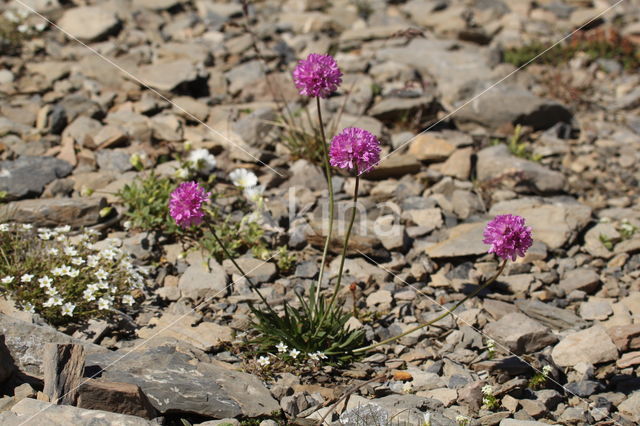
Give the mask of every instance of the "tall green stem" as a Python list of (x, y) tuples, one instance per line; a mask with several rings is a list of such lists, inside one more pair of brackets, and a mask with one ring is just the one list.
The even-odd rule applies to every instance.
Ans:
[(345, 260), (348, 247), (348, 244), (355, 219), (357, 211), (357, 204), (359, 188), (359, 181), (360, 179), (357, 167), (355, 169), (356, 175), (354, 199), (351, 217), (347, 229), (342, 250), (340, 264), (336, 282), (328, 307), (325, 311), (323, 317), (319, 324), (321, 328), (327, 313), (331, 311), (339, 291), (342, 279)]
[(365, 352), (380, 346), (394, 341), (423, 328), (433, 324), (450, 315), (452, 315), (455, 310), (470, 298), (474, 297), (494, 282), (504, 270), (507, 260), (505, 259), (500, 266), (496, 274), (488, 281), (484, 284), (480, 286), (473, 292), (460, 301), (451, 309), (446, 309), (445, 312), (429, 322), (419, 325), (404, 332), (398, 335), (382, 341), (378, 343), (354, 350), (353, 352), (356, 353)]
[(316, 102), (319, 120), (319, 124), (322, 140), (323, 160), (328, 187), (329, 199), (329, 220), (328, 233), (326, 238), (321, 261), (318, 280), (315, 297), (314, 305), (317, 306), (319, 300), (320, 290), (324, 273), (326, 260), (330, 243), (332, 238), (334, 217), (334, 194), (331, 173), (331, 168), (329, 162), (329, 158), (326, 139), (322, 117), (320, 101), (320, 97), (316, 97)]
[(218, 236), (214, 228), (211, 224), (207, 224), (209, 229), (209, 230), (218, 244), (222, 249), (228, 259), (232, 262), (235, 267), (247, 281), (252, 290), (258, 295), (261, 300), (271, 312), (275, 314), (275, 311), (271, 307), (264, 296), (263, 296), (258, 288), (235, 260), (224, 244)]

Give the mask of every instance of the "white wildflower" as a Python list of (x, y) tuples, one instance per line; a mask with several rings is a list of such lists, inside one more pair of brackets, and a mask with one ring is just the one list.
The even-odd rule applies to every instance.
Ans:
[(95, 255), (91, 255), (87, 256), (87, 266), (94, 268), (98, 266), (99, 266), (99, 260), (100, 260), (99, 256)]
[(83, 258), (79, 257), (75, 257), (71, 259), (71, 263), (74, 265), (79, 266), (84, 264), (85, 262), (85, 260)]
[(118, 251), (113, 248), (110, 248), (105, 250), (101, 252), (101, 257), (110, 261), (114, 261), (117, 257), (118, 255)]
[(34, 276), (35, 275), (29, 274), (23, 274), (21, 277), (21, 282), (27, 283), (31, 282)]
[(57, 295), (52, 295), (43, 305), (44, 307), (61, 306), (64, 302), (64, 301), (61, 296)]
[(72, 268), (71, 268), (67, 275), (70, 277), (74, 278), (79, 276), (80, 272), (78, 269)]
[(405, 382), (402, 387), (402, 391), (404, 394), (408, 394), (412, 392), (413, 390), (413, 386), (411, 382)]
[(24, 33), (28, 32), (29, 28), (29, 26), (25, 24), (21, 24), (17, 26), (17, 31), (20, 33)]
[(493, 390), (492, 386), (488, 385), (486, 385), (482, 387), (481, 392), (485, 395), (491, 395), (493, 394)]
[(35, 25), (35, 29), (39, 32), (40, 32), (44, 31), (47, 27), (47, 23), (45, 22), (39, 22)]
[(110, 288), (110, 286), (108, 282), (104, 281), (101, 281), (97, 283), (99, 289), (105, 290), (109, 290)]
[(88, 285), (87, 284), (87, 289), (91, 291), (92, 292), (97, 292), (100, 288), (100, 284), (98, 283), (93, 283)]
[(25, 312), (32, 313), (32, 314), (35, 313), (35, 309), (34, 305), (28, 302), (24, 304), (23, 309)]
[(71, 267), (67, 265), (64, 265), (60, 267), (60, 271), (62, 275), (68, 275), (71, 273), (72, 269)]
[(59, 235), (56, 237), (56, 241), (60, 242), (64, 242), (67, 241), (67, 237), (64, 235)]
[(189, 176), (189, 171), (185, 168), (177, 168), (174, 174), (177, 179), (187, 179)]
[(72, 246), (65, 246), (63, 250), (66, 255), (69, 256), (77, 256), (78, 254), (78, 252), (76, 248)]
[(65, 272), (62, 267), (56, 267), (51, 270), (52, 275), (57, 276), (61, 276), (65, 274)]
[(55, 232), (59, 234), (63, 234), (67, 233), (71, 231), (71, 227), (69, 225), (65, 225), (65, 226), (56, 227), (54, 230)]
[(103, 310), (107, 310), (111, 308), (112, 306), (112, 302), (109, 298), (101, 297), (102, 298), (98, 299), (98, 309)]
[(50, 287), (53, 282), (53, 281), (50, 277), (46, 276), (39, 278), (38, 281), (40, 288)]
[(552, 367), (549, 365), (544, 365), (542, 369), (542, 373), (544, 376), (548, 376), (550, 375), (552, 371)]
[(234, 185), (239, 187), (246, 188), (256, 186), (258, 182), (257, 176), (252, 172), (246, 169), (235, 169), (228, 175)]
[(215, 157), (206, 149), (198, 149), (191, 151), (188, 157), (188, 160), (194, 168), (200, 172), (205, 173), (209, 173), (215, 169), (217, 163)]
[(73, 313), (76, 307), (73, 303), (69, 302), (63, 305), (61, 309), (61, 312), (63, 316), (68, 316), (72, 317), (73, 315)]
[(30, 224), (23, 224), (22, 227), (23, 230), (27, 231), (32, 229), (34, 227)]
[(3, 232), (7, 232), (11, 229), (10, 228), (9, 224), (5, 223), (1, 224), (0, 225), (0, 231)]
[(289, 353), (290, 356), (295, 359), (300, 355), (300, 351), (294, 348)]
[(96, 278), (101, 281), (105, 281), (109, 276), (108, 272), (107, 272), (102, 268), (95, 272), (95, 274)]
[(12, 276), (4, 276), (0, 281), (3, 284), (9, 284), (13, 282), (14, 281), (14, 277)]
[(132, 306), (135, 302), (135, 300), (133, 296), (129, 295), (124, 295), (122, 298), (122, 303), (127, 305)]
[(288, 348), (288, 347), (284, 342), (280, 342), (280, 343), (276, 345), (276, 349), (277, 349), (279, 353), (283, 353), (287, 352)]
[(260, 201), (263, 196), (265, 188), (261, 185), (256, 185), (258, 186), (246, 187), (244, 188), (243, 192), (245, 197), (250, 201), (256, 203)]
[(269, 365), (270, 363), (270, 362), (269, 358), (265, 356), (262, 356), (258, 358), (257, 362), (261, 367), (265, 367)]
[(44, 287), (45, 289), (45, 293), (49, 296), (55, 296), (59, 294), (59, 291), (54, 287)]
[(92, 301), (96, 300), (95, 293), (92, 289), (88, 288), (84, 290), (83, 295), (83, 299), (87, 301)]
[(49, 255), (56, 256), (59, 254), (59, 250), (56, 248), (52, 247), (47, 250), (47, 252)]

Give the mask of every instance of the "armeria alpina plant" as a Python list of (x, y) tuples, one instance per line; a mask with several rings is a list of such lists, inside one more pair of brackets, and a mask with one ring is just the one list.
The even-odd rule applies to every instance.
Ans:
[(92, 318), (110, 317), (123, 314), (144, 295), (140, 290), (144, 287), (144, 270), (133, 265), (131, 258), (119, 248), (121, 241), (109, 240), (96, 244), (98, 232), (89, 230), (77, 235), (70, 235), (70, 227), (32, 229), (32, 225), (2, 224), (0, 228), (0, 291), (10, 297), (23, 310), (41, 315), (47, 322), (55, 325), (78, 324)]

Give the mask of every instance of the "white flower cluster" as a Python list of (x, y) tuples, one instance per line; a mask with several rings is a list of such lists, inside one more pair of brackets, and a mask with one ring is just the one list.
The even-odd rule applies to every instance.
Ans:
[(255, 203), (259, 203), (262, 199), (264, 192), (264, 186), (258, 184), (257, 176), (251, 171), (240, 168), (232, 171), (229, 175), (229, 177), (234, 185), (242, 189), (245, 196), (248, 200)]
[(7, 9), (2, 15), (6, 20), (16, 25), (16, 29), (19, 33), (24, 34), (30, 34), (34, 32), (42, 32), (47, 28), (48, 24), (40, 19), (33, 25), (27, 22), (27, 20), (29, 17), (30, 13), (27, 9), (23, 8), (17, 9)]
[[(283, 342), (281, 342), (275, 346), (278, 353), (282, 356), (287, 355), (292, 359), (296, 360), (300, 357), (302, 353), (298, 350), (294, 348), (290, 350), (288, 346)], [(322, 352), (319, 351), (315, 352), (306, 354), (306, 358), (311, 361), (318, 362), (322, 360), (327, 359), (327, 356)], [(270, 365), (271, 361), (269, 356), (260, 356), (257, 361), (260, 366), (265, 367)]]
[[(26, 312), (38, 312), (53, 308), (59, 309), (59, 315), (73, 317), (78, 311), (83, 312), (95, 310), (106, 311), (113, 309), (115, 304), (132, 305), (136, 302), (131, 294), (131, 290), (144, 288), (144, 271), (131, 263), (130, 257), (119, 248), (121, 240), (104, 240), (99, 247), (94, 243), (99, 232), (92, 230), (87, 230), (82, 234), (72, 237), (67, 234), (72, 230), (69, 226), (52, 229), (44, 228), (37, 229), (37, 238), (43, 241), (45, 258), (38, 260), (40, 264), (54, 266), (47, 270), (40, 269), (20, 274), (16, 277), (8, 275), (0, 279), (0, 283), (7, 288), (18, 279), (23, 287), (33, 283), (35, 288), (43, 292), (42, 303), (35, 296), (34, 300), (18, 301)], [(27, 232), (32, 229), (31, 225), (14, 226), (9, 224), (0, 224), (0, 232)]]

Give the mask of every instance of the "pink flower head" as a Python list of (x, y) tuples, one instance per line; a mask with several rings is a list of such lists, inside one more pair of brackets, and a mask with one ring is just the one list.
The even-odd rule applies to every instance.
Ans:
[(507, 214), (497, 216), (491, 221), (487, 225), (485, 229), (483, 243), (491, 245), (488, 253), (494, 253), (501, 258), (505, 260), (509, 258), (514, 262), (517, 256), (523, 257), (533, 243), (531, 235), (531, 228), (525, 225), (525, 218), (515, 215)]
[(329, 153), (330, 159), (330, 164), (335, 167), (351, 170), (357, 167), (357, 172), (362, 173), (367, 171), (376, 165), (380, 159), (380, 145), (378, 139), (371, 133), (363, 129), (362, 128), (346, 128), (332, 139)]
[(342, 73), (333, 57), (329, 55), (309, 54), (306, 60), (300, 60), (293, 72), (293, 76), (294, 82), (298, 90), (301, 95), (313, 97), (326, 98), (336, 91), (341, 82)]
[(179, 226), (186, 228), (193, 225), (197, 225), (202, 222), (204, 215), (202, 208), (202, 204), (208, 200), (211, 194), (207, 192), (197, 182), (184, 182), (177, 187), (171, 194), (169, 205), (170, 209), (170, 214)]

